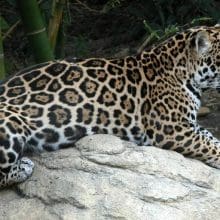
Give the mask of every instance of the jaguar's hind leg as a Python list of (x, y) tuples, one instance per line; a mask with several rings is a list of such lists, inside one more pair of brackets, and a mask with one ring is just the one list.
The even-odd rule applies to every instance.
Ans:
[(34, 165), (32, 161), (26, 158), (22, 158), (26, 139), (23, 135), (17, 133), (13, 134), (6, 131), (6, 129), (4, 130), (5, 134), (4, 132), (3, 134), (3, 128), (0, 133), (0, 188), (24, 181), (25, 180), (30, 176), (33, 170)]
[(33, 171), (34, 164), (30, 159), (23, 157), (25, 158), (23, 158), (19, 160), (8, 169), (9, 171), (5, 173), (4, 171), (5, 169), (0, 170), (0, 188), (2, 188), (13, 184), (22, 182), (26, 180), (32, 173)]

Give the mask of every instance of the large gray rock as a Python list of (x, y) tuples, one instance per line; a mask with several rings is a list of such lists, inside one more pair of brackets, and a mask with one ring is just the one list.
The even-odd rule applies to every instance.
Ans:
[(209, 167), (198, 161), (184, 158), (183, 156), (175, 152), (163, 150), (153, 147), (141, 147), (112, 136), (106, 135), (96, 135), (83, 138), (77, 143), (75, 148), (68, 149), (50, 153), (45, 153), (32, 157), (36, 166), (32, 177), (27, 181), (14, 188), (0, 191), (1, 200), (0, 205), (0, 219), (20, 219), (25, 220), (44, 219), (48, 220), (52, 219), (89, 220), (126, 220), (124, 219), (133, 220), (158, 220), (162, 219), (189, 220), (195, 219), (196, 220), (220, 219), (220, 170)]

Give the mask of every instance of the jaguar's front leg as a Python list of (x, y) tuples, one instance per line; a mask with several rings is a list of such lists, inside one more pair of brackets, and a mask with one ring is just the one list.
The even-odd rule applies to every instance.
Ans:
[(193, 139), (194, 142), (193, 147), (196, 151), (196, 153), (192, 155), (203, 161), (207, 164), (213, 167), (220, 169), (220, 141), (211, 134), (208, 130), (204, 129), (199, 126), (197, 126), (194, 131), (196, 135), (195, 136)]
[(23, 150), (23, 145), (25, 144), (21, 141), (19, 141), (17, 137), (13, 137), (11, 141), (7, 140), (0, 140), (0, 188), (1, 188), (17, 183), (25, 181), (28, 177), (32, 174), (34, 165), (32, 161), (27, 158), (21, 158)]
[(174, 127), (178, 129), (172, 134), (172, 138), (168, 136), (169, 140), (167, 140), (161, 145), (163, 148), (170, 149), (174, 150), (184, 155), (185, 156), (198, 159), (213, 167), (218, 168), (220, 169), (220, 141), (213, 137), (211, 133), (205, 129), (201, 128), (200, 126), (189, 123), (183, 125), (177, 124), (179, 125)]

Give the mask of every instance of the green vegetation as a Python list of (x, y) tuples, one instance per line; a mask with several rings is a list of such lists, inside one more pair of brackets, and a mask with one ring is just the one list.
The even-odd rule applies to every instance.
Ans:
[(23, 0), (17, 0), (17, 2), (23, 23), (25, 27), (29, 41), (33, 50), (34, 55), (36, 60), (36, 62), (44, 62), (53, 59), (53, 53), (51, 49), (49, 41), (47, 36), (46, 29), (44, 25), (38, 5), (36, 1), (37, 0), (27, 0), (29, 1)]
[(52, 3), (51, 15), (50, 18), (48, 28), (48, 34), (50, 43), (53, 50), (53, 51), (55, 50), (58, 38), (60, 27), (62, 23), (63, 17), (63, 12), (66, 1), (67, 0), (53, 0)]
[[(128, 53), (134, 53), (138, 52), (147, 46), (163, 39), (180, 30), (190, 26), (203, 25), (211, 25), (217, 23), (220, 18), (220, 3), (216, 0), (182, 0), (178, 1), (172, 0), (137, 0), (133, 1), (127, 0), (42, 0), (6, 0), (0, 2), (1, 13), (0, 18), (2, 29), (2, 38), (4, 46), (5, 61), (5, 66), (6, 72), (15, 71), (36, 62), (42, 62), (55, 58), (57, 59), (69, 56), (76, 57), (103, 56), (113, 56), (125, 48)], [(4, 65), (0, 64), (3, 70)]]

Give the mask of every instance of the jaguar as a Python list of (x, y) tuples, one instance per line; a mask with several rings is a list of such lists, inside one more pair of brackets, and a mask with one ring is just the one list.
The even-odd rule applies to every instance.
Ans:
[(204, 89), (211, 88), (219, 89), (220, 85), (220, 28), (218, 25), (209, 27), (205, 26), (190, 28), (178, 33), (164, 41), (144, 50), (139, 54), (122, 58), (107, 59), (101, 58), (79, 59), (71, 58), (43, 63), (19, 72), (10, 77), (0, 84), (0, 184), (1, 188), (26, 180), (32, 173), (34, 165), (32, 161), (22, 155), (29, 149), (52, 151), (72, 146), (78, 140), (84, 136), (101, 133), (114, 135), (143, 146), (151, 145), (165, 149), (173, 150), (189, 157), (198, 159), (215, 168), (220, 168), (220, 142), (207, 130), (199, 126), (197, 122), (197, 113), (200, 107), (202, 93)]

